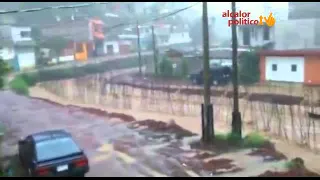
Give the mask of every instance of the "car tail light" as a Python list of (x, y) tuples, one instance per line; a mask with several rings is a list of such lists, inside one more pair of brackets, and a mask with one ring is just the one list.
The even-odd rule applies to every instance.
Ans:
[(82, 158), (80, 159), (75, 161), (76, 168), (77, 167), (82, 167), (87, 165), (88, 164), (88, 160), (86, 158)]
[(45, 167), (41, 167), (41, 168), (36, 169), (36, 174), (39, 175), (47, 175), (49, 172), (49, 168)]

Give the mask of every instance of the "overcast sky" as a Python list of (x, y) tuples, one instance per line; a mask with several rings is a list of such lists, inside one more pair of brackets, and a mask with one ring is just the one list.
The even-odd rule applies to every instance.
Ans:
[[(254, 17), (258, 18), (258, 16), (263, 15), (268, 15), (267, 11), (272, 12), (275, 14), (275, 18), (278, 20), (283, 20), (287, 19), (288, 11), (288, 2), (238, 2), (236, 3), (237, 9), (237, 11), (241, 10), (251, 12), (252, 16), (251, 18), (255, 18)], [(211, 15), (218, 15), (222, 14), (222, 12), (227, 10), (231, 10), (231, 2), (208, 2), (208, 13)], [(200, 4), (196, 6), (195, 6), (194, 10), (195, 8), (200, 14), (202, 10), (202, 5)]]

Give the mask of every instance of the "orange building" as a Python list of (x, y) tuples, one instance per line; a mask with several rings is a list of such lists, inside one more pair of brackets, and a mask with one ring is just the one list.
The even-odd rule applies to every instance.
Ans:
[(320, 71), (320, 50), (269, 50), (260, 52), (260, 82), (268, 81), (272, 81), (293, 82), (302, 83), (308, 85), (320, 85), (320, 76), (317, 71)]

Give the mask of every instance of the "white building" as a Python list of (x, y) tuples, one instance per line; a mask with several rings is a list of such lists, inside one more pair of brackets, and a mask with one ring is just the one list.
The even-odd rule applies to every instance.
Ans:
[(239, 46), (248, 47), (254, 47), (263, 46), (267, 44), (271, 43), (275, 41), (275, 28), (273, 27), (269, 27), (265, 25), (264, 26), (250, 25), (240, 25), (242, 26), (238, 26), (237, 30), (238, 40), (238, 44)]
[(34, 48), (35, 43), (32, 41), (31, 34), (31, 28), (29, 27), (24, 27), (4, 25), (5, 26), (0, 26), (0, 35), (2, 39), (0, 43), (0, 57), (4, 60), (8, 61), (8, 63), (12, 65), (15, 70), (21, 70), (25, 69), (34, 68), (36, 63), (36, 58)]

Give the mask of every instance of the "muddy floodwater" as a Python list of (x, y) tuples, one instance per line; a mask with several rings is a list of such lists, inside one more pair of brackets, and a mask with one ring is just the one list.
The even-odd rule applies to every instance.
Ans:
[(4, 153), (8, 155), (16, 153), (16, 146), (18, 139), (31, 133), (52, 129), (65, 129), (70, 132), (89, 157), (91, 169), (87, 176), (103, 176), (107, 177), (114, 176), (122, 176), (126, 177), (131, 176), (141, 177), (145, 176), (182, 177), (215, 176), (257, 176), (269, 170), (282, 170), (284, 167), (284, 160), (264, 161), (263, 157), (250, 155), (251, 150), (243, 150), (235, 152), (220, 153), (191, 148), (190, 143), (200, 140), (199, 136), (177, 126), (174, 122), (166, 123), (146, 118), (145, 120), (136, 121), (133, 117), (129, 115), (73, 106), (64, 106), (40, 99), (32, 99), (27, 97), (19, 96), (10, 92), (0, 92), (0, 112), (1, 116), (0, 120), (6, 127), (7, 131), (5, 136), (3, 145)]

